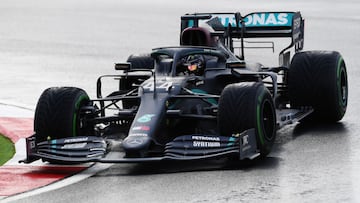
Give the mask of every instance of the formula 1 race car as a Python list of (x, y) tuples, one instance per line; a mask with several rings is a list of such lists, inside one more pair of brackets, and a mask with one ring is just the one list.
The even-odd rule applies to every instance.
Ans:
[[(304, 42), (304, 20), (299, 12), (256, 12), (243, 16), (239, 13), (203, 13), (187, 14), (181, 17), (180, 46), (156, 48), (149, 54), (131, 55), (125, 63), (115, 63), (116, 75), (104, 75), (97, 79), (97, 99), (90, 99), (84, 90), (74, 87), (54, 87), (46, 89), (40, 97), (35, 111), (34, 128), (35, 134), (27, 139), (27, 158), (22, 162), (29, 163), (38, 159), (54, 163), (79, 163), (84, 162), (125, 163), (170, 160), (191, 160), (233, 156), (241, 160), (265, 157), (270, 153), (276, 137), (276, 131), (286, 125), (303, 120), (314, 122), (335, 122), (341, 120), (345, 113), (347, 105), (348, 89), (346, 66), (342, 57), (337, 51), (302, 51)], [(245, 60), (244, 50), (247, 49), (247, 39), (278, 38), (290, 39), (290, 44), (279, 53), (279, 67), (266, 67), (259, 63), (251, 63)], [(103, 83), (106, 78), (116, 79), (116, 90), (103, 96), (104, 90)], [(258, 52), (259, 59), (263, 56)]]

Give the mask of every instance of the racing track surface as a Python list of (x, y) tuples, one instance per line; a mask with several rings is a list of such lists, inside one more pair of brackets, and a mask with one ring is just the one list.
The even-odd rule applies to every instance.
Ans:
[(273, 151), (268, 158), (259, 163), (236, 165), (229, 165), (223, 160), (180, 163), (130, 164), (114, 165), (107, 170), (83, 181), (67, 187), (23, 199), (14, 200), (17, 202), (104, 202), (253, 202), (258, 201), (275, 202), (360, 202), (360, 138), (358, 134), (360, 130), (359, 77), (360, 26), (360, 2), (356, 0), (339, 1), (331, 0), (301, 1), (278, 1), (258, 0), (254, 1), (226, 0), (219, 1), (193, 0), (170, 1), (164, 0), (143, 1), (135, 0), (104, 0), (56, 0), (50, 1), (2, 0), (0, 7), (0, 100), (34, 106), (42, 90), (50, 86), (61, 85), (70, 85), (84, 88), (94, 97), (96, 77), (102, 74), (113, 73), (112, 63), (126, 60), (128, 54), (149, 52), (152, 47), (174, 45), (178, 45), (179, 20), (181, 15), (188, 12), (226, 12), (239, 11), (244, 14), (253, 11), (300, 10), (305, 19), (305, 50), (321, 49), (341, 51), (348, 69), (350, 88), (348, 111), (342, 122), (332, 125), (311, 126), (298, 124), (290, 126), (280, 131)]

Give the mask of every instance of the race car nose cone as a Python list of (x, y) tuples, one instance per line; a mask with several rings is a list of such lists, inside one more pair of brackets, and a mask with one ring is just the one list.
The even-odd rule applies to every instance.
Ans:
[(126, 152), (130, 152), (146, 150), (149, 146), (151, 141), (149, 137), (147, 136), (130, 136), (126, 138), (122, 144), (122, 146), (125, 151)]

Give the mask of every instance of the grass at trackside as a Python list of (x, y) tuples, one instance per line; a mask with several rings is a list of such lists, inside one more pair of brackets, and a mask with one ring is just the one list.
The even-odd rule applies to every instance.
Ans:
[(12, 158), (15, 153), (15, 149), (14, 145), (11, 140), (4, 136), (0, 134), (0, 166), (7, 162), (8, 160)]

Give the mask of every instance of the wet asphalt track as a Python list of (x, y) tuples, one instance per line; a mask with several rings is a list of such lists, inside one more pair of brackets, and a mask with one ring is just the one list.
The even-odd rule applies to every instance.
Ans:
[(180, 15), (189, 12), (239, 11), (245, 13), (253, 11), (300, 10), (306, 20), (305, 31), (305, 50), (323, 49), (340, 51), (345, 59), (348, 70), (350, 93), (347, 113), (342, 121), (334, 125), (313, 126), (300, 124), (289, 126), (279, 131), (278, 137), (273, 151), (268, 158), (258, 163), (235, 165), (229, 165), (225, 160), (180, 163), (130, 164), (115, 165), (91, 178), (67, 187), (21, 200), (16, 202), (71, 202), (256, 202), (360, 202), (360, 143), (359, 104), (360, 88), (359, 79), (360, 23), (360, 2), (355, 0), (342, 1), (328, 0), (306, 1), (276, 1), (260, 0), (250, 2), (235, 0), (209, 1), (199, 0), (169, 1), (165, 0), (145, 1), (134, 0), (117, 1), (83, 0), (47, 1), (3, 0), (0, 5), (0, 100), (12, 103), (21, 103), (35, 107), (36, 102), (43, 89), (50, 86), (67, 85), (82, 87), (94, 97), (96, 77), (101, 74), (113, 73), (112, 64), (116, 62), (125, 60), (129, 54), (149, 52), (152, 47), (174, 45), (178, 43)]

